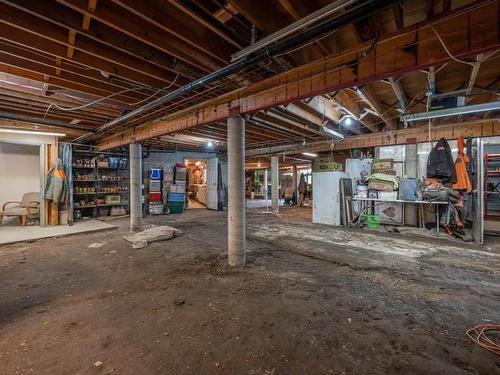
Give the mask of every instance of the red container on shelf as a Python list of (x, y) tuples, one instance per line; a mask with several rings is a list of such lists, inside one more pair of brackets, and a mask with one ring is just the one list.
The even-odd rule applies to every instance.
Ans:
[(149, 195), (149, 202), (156, 202), (161, 201), (161, 192), (150, 192)]

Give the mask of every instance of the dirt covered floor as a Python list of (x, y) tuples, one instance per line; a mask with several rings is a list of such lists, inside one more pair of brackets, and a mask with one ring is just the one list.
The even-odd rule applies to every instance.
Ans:
[(307, 223), (309, 209), (286, 209), (277, 217), (255, 210), (248, 211), (248, 265), (243, 270), (226, 267), (226, 213), (192, 209), (181, 215), (146, 219), (151, 223), (172, 225), (184, 231), (184, 236), (135, 251), (121, 236), (127, 232), (127, 220), (117, 221), (121, 229), (0, 247), (0, 374), (389, 374), (500, 374), (500, 358), (468, 341), (463, 334), (467, 329), (484, 320), (500, 321), (500, 246), (495, 244), (484, 246), (395, 234), (380, 234), (367, 231), (339, 229)]

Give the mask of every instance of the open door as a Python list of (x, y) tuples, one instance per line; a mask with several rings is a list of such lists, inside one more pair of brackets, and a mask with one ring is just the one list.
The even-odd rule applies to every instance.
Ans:
[(207, 159), (207, 209), (218, 210), (218, 158)]

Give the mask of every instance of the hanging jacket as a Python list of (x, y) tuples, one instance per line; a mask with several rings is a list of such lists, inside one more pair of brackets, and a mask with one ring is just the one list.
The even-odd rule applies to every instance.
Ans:
[(45, 199), (51, 200), (55, 203), (66, 202), (66, 194), (67, 190), (66, 185), (66, 179), (61, 159), (58, 158), (53, 164), (50, 170), (47, 175), (46, 180)]
[(458, 150), (458, 154), (457, 159), (455, 163), (455, 167), (457, 179), (457, 181), (452, 187), (457, 190), (464, 190), (468, 193), (472, 191), (472, 187), (467, 170), (467, 166), (469, 162), (469, 158), (464, 151), (465, 143), (462, 137), (460, 137), (457, 142)]
[(457, 178), (456, 174), (455, 165), (452, 158), (451, 149), (445, 138), (441, 138), (432, 150), (429, 155), (427, 163), (427, 178), (433, 178), (440, 179), (443, 184), (451, 183), (453, 184), (457, 182)]
[(473, 143), (471, 138), (469, 138), (466, 143), (467, 152), (466, 154), (469, 160), (469, 162), (467, 165), (467, 172), (472, 186), (474, 183), (474, 176), (475, 172), (474, 159), (472, 153), (472, 151)]

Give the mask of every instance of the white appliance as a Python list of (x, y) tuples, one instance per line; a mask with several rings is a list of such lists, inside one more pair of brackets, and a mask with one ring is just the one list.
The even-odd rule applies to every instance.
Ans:
[(313, 172), (312, 177), (313, 191), (312, 189), (313, 201), (313, 223), (327, 224), (332, 225), (341, 225), (341, 204), (342, 204), (340, 196), (340, 178), (350, 178), (350, 174), (343, 172)]

